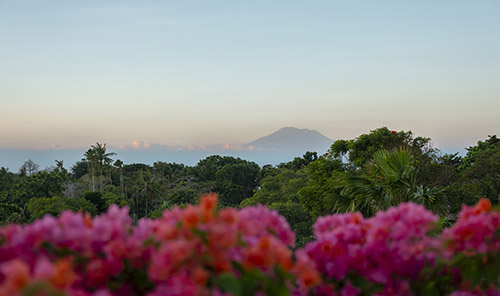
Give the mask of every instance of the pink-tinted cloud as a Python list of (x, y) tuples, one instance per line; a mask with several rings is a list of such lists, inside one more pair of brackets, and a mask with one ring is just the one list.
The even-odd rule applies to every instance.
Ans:
[(58, 144), (51, 144), (47, 146), (43, 146), (38, 149), (41, 150), (58, 150), (69, 149), (66, 147), (61, 146), (63, 145)]
[(132, 142), (132, 145), (120, 145), (119, 149), (123, 150), (149, 149), (159, 150), (182, 151), (252, 151), (256, 148), (252, 146), (249, 147), (236, 144), (226, 144), (216, 145), (212, 144), (208, 145), (189, 145), (185, 146), (177, 145), (169, 145), (154, 143), (150, 143), (138, 140)]
[(151, 146), (151, 144), (150, 143), (146, 143), (142, 141), (133, 141), (132, 146), (133, 144), (133, 148), (138, 149), (146, 148), (150, 148)]

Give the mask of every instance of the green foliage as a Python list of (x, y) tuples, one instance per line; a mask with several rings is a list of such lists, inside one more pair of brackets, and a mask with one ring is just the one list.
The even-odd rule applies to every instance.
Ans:
[(158, 200), (161, 193), (161, 185), (159, 180), (156, 176), (151, 173), (149, 169), (147, 169), (144, 171), (140, 170), (135, 172), (133, 176), (135, 180), (132, 189), (131, 187), (132, 196), (135, 200), (135, 207), (137, 218), (144, 217), (148, 217), (150, 210), (154, 209), (154, 207)]
[(30, 215), (30, 220), (32, 221), (36, 219), (42, 218), (44, 215), (49, 214), (54, 216), (58, 216), (60, 212), (66, 209), (70, 209), (70, 205), (68, 205), (66, 198), (59, 196), (55, 196), (50, 198), (31, 198), (28, 203), (27, 208)]
[(82, 159), (74, 164), (71, 169), (71, 173), (74, 179), (79, 179), (88, 173), (89, 173), (88, 168), (89, 164), (88, 163), (85, 159)]
[(216, 179), (216, 174), (218, 170), (227, 165), (240, 163), (245, 161), (240, 159), (227, 156), (212, 155), (198, 162), (195, 171), (195, 176), (201, 181), (211, 181)]
[(12, 185), (14, 181), (15, 176), (16, 175), (7, 171), (9, 170), (4, 167), (1, 167), (0, 170), (0, 192), (8, 190)]
[(194, 170), (194, 173), (198, 180), (208, 185), (208, 189), (219, 194), (219, 200), (222, 206), (237, 206), (245, 199), (252, 196), (258, 184), (260, 168), (256, 163), (228, 156), (209, 156), (198, 163)]
[(164, 178), (167, 182), (172, 182), (180, 178), (181, 177), (188, 175), (188, 168), (183, 164), (172, 163), (168, 163), (160, 161), (153, 163), (153, 167), (152, 169), (153, 173)]
[(339, 194), (339, 190), (336, 186), (333, 176), (336, 174), (344, 171), (343, 166), (340, 160), (325, 157), (321, 157), (316, 161), (309, 163), (305, 171), (308, 177), (308, 181), (307, 186), (305, 186), (298, 191), (300, 203), (316, 217), (331, 213), (334, 206), (334, 200)]
[(64, 188), (63, 185), (64, 180), (60, 173), (56, 171), (47, 172), (45, 171), (41, 171), (32, 176), (20, 176), (14, 179), (9, 194), (11, 202), (15, 202), (19, 204), (25, 205), (30, 198), (39, 197), (53, 196), (62, 194)]
[[(420, 280), (412, 283), (412, 290), (420, 292), (419, 295), (447, 295), (453, 292), (453, 287), (449, 285), (450, 282), (462, 279), (464, 288), (471, 288), (473, 287), (479, 291), (483, 291), (491, 289), (497, 292), (499, 288), (498, 275), (500, 272), (500, 252), (493, 253), (468, 255), (465, 253), (458, 253), (450, 260), (437, 259), (433, 267), (424, 268), (419, 275)], [(444, 269), (449, 271), (443, 274)]]
[(244, 161), (226, 165), (217, 170), (215, 177), (216, 183), (216, 191), (220, 193), (220, 201), (222, 205), (229, 206), (238, 206), (244, 199), (253, 195), (254, 191), (257, 187), (258, 174), (260, 169), (256, 163)]
[(305, 168), (308, 164), (317, 160), (318, 158), (317, 154), (318, 153), (309, 151), (304, 154), (302, 158), (300, 157), (295, 157), (294, 160), (290, 161), (291, 162), (282, 163), (278, 165), (278, 168), (284, 168), (296, 171), (300, 169)]
[(195, 204), (198, 202), (199, 196), (198, 191), (192, 188), (186, 188), (184, 189), (180, 189), (169, 195), (168, 194), (167, 200), (169, 203), (178, 205), (183, 204)]
[(487, 140), (483, 141), (478, 141), (476, 146), (473, 146), (465, 149), (468, 151), (466, 156), (463, 158), (462, 163), (458, 169), (462, 170), (468, 167), (472, 167), (476, 165), (476, 162), (483, 162), (485, 157), (488, 158), (491, 154), (496, 152), (500, 146), (500, 139), (498, 139), (496, 135), (489, 135)]
[(266, 295), (285, 296), (290, 295), (289, 287), (287, 284), (287, 275), (281, 271), (275, 271), (279, 275), (274, 278), (269, 276), (257, 269), (247, 270), (240, 269), (242, 274), (238, 277), (231, 273), (223, 273), (213, 280), (214, 284), (221, 288), (222, 292), (229, 293), (235, 296), (251, 296), (263, 293)]
[(299, 197), (298, 191), (307, 184), (307, 175), (304, 170), (295, 171), (285, 168), (281, 168), (276, 170), (274, 174), (266, 176), (261, 182), (261, 188), (255, 192), (255, 193), (252, 197), (242, 201), (241, 206), (246, 206), (260, 204), (269, 205), (273, 203), (285, 203), (289, 201), (298, 203)]
[(142, 171), (150, 170), (151, 168), (149, 165), (140, 163), (135, 163), (131, 164), (128, 164), (123, 166), (123, 170), (125, 175), (130, 176), (128, 177), (132, 176), (135, 172)]
[(63, 296), (67, 295), (65, 293), (54, 288), (54, 286), (48, 281), (36, 281), (27, 286), (23, 291), (22, 296), (37, 296), (41, 295), (56, 296)]
[(88, 191), (83, 194), (83, 199), (84, 199), (90, 202), (95, 205), (98, 214), (102, 213), (106, 211), (107, 207), (106, 201), (103, 198), (103, 194), (102, 192), (94, 191)]
[(430, 138), (418, 137), (414, 137), (412, 132), (399, 131), (399, 132), (389, 130), (387, 127), (382, 127), (371, 131), (369, 134), (363, 134), (352, 140), (338, 140), (333, 143), (329, 151), (332, 156), (341, 160), (347, 154), (350, 162), (357, 167), (361, 167), (366, 163), (371, 160), (373, 155), (380, 150), (386, 150), (391, 151), (395, 149), (403, 148), (409, 151), (416, 156), (424, 155), (428, 156), (436, 151), (430, 146)]
[(120, 272), (107, 282), (107, 286), (109, 290), (114, 292), (118, 291), (125, 283), (129, 285), (133, 290), (131, 295), (145, 295), (149, 291), (153, 289), (155, 285), (149, 278), (146, 270), (135, 268), (128, 261), (124, 260), (124, 266)]
[(500, 193), (500, 139), (495, 136), (490, 136), (484, 141), (478, 141), (477, 145), (467, 148), (467, 155), (462, 159), (455, 159), (453, 162), (454, 169), (453, 174), (453, 183), (447, 187), (446, 193), (449, 197), (449, 205), (451, 213), (457, 213), (461, 208), (462, 204), (471, 205), (477, 202), (480, 198), (485, 197), (489, 198), (492, 204), (497, 204)]
[(386, 209), (399, 203), (411, 201), (423, 204), (428, 208), (442, 215), (446, 214), (444, 196), (441, 189), (437, 188), (427, 188), (417, 183), (417, 171), (415, 159), (408, 151), (402, 149), (398, 151), (390, 152), (383, 150), (376, 152), (373, 156), (373, 161), (367, 163), (363, 169), (355, 174), (337, 174), (335, 178), (336, 185), (340, 190), (340, 195), (335, 201), (334, 209), (336, 212), (359, 211), (366, 216), (373, 216), (377, 211)]
[(95, 215), (99, 214), (98, 210), (95, 204), (84, 198), (66, 198), (66, 202), (71, 210), (74, 211), (80, 211), (85, 213), (89, 213), (93, 215)]
[(22, 223), (27, 222), (25, 216), (24, 209), (15, 204), (10, 203), (0, 202), (0, 226), (2, 226), (6, 225), (10, 223)]
[(314, 239), (312, 228), (312, 226), (315, 220), (309, 211), (301, 204), (288, 202), (289, 203), (274, 203), (268, 206), (269, 208), (277, 210), (279, 214), (286, 218), (287, 222), (289, 223), (292, 230), (296, 235), (296, 247), (299, 248), (305, 245), (305, 243)]
[(30, 217), (30, 221), (41, 218), (45, 215), (48, 214), (55, 216), (59, 215), (61, 211), (66, 210), (78, 211), (87, 212), (93, 214), (93, 215), (98, 214), (98, 210), (97, 210), (95, 205), (89, 201), (83, 198), (68, 198), (61, 196), (56, 196), (49, 198), (34, 198), (30, 199), (27, 205), (27, 209)]
[(131, 200), (126, 198), (124, 195), (113, 193), (115, 192), (106, 192), (101, 196), (105, 203), (106, 207), (106, 208), (113, 204), (115, 204), (121, 207), (127, 206), (131, 206)]

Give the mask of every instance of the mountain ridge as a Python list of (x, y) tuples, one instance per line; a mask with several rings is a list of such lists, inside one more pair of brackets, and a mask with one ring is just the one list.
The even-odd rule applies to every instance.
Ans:
[(305, 128), (302, 129), (293, 127), (284, 127), (266, 136), (261, 137), (253, 141), (243, 145), (243, 147), (252, 147), (265, 150), (279, 150), (283, 149), (290, 150), (299, 150), (320, 151), (327, 150), (333, 142), (333, 140), (325, 136), (318, 131)]

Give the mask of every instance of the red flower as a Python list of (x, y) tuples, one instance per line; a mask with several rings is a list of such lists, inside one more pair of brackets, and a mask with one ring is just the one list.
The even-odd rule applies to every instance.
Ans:
[(391, 131), (392, 134), (398, 133), (395, 131)]

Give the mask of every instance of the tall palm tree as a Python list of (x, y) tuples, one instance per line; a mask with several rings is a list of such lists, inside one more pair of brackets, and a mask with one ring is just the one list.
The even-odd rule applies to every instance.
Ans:
[(88, 168), (91, 175), (92, 183), (92, 191), (95, 191), (95, 173), (97, 162), (97, 156), (95, 150), (91, 148), (86, 151), (84, 155), (86, 157), (88, 164)]
[(122, 195), (124, 194), (124, 190), (123, 175), (123, 162), (119, 159), (117, 159), (113, 165), (119, 169), (120, 185)]
[(96, 145), (92, 145), (90, 149), (94, 150), (96, 159), (97, 169), (99, 171), (100, 191), (104, 190), (103, 189), (103, 172), (105, 167), (110, 165), (112, 162), (111, 156), (117, 155), (114, 152), (106, 153), (106, 144), (101, 144), (97, 142), (96, 141)]
[(56, 164), (56, 169), (57, 169), (61, 172), (65, 171), (63, 163), (63, 160), (55, 160)]
[(136, 200), (136, 214), (139, 218), (138, 206), (139, 202), (139, 198), (143, 199), (145, 203), (145, 217), (147, 217), (149, 212), (149, 202), (153, 203), (155, 200), (155, 196), (159, 193), (160, 189), (160, 185), (157, 178), (152, 174), (151, 174), (149, 170), (144, 171), (138, 171), (136, 181), (137, 191), (133, 195)]

